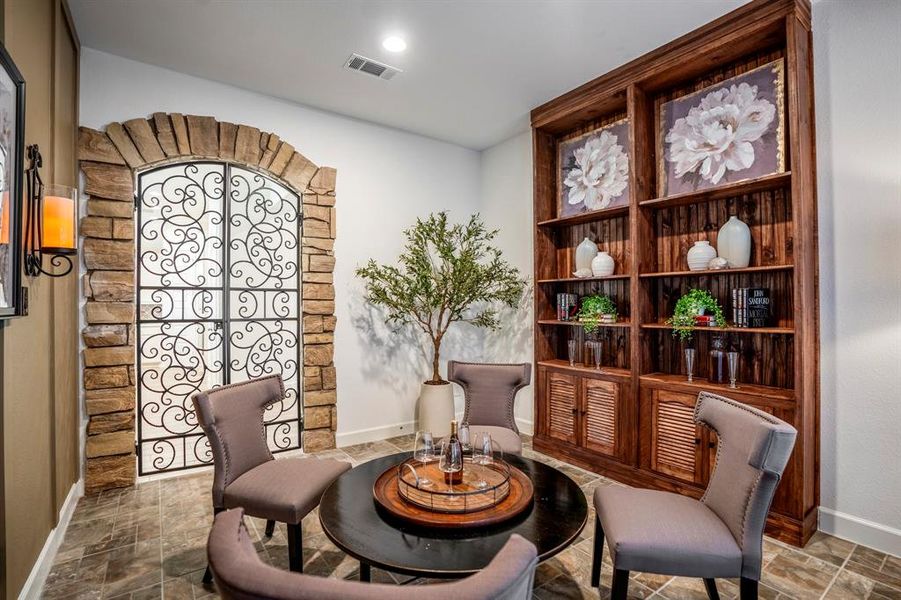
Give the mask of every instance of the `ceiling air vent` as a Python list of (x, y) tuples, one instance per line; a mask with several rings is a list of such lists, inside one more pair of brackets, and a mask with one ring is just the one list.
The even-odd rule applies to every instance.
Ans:
[(386, 80), (390, 80), (397, 74), (402, 72), (402, 70), (391, 66), (365, 57), (354, 53), (350, 57), (345, 64), (346, 68), (364, 73)]

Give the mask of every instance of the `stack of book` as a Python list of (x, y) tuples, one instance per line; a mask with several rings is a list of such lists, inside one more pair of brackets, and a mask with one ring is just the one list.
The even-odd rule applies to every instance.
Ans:
[(568, 321), (575, 320), (575, 317), (578, 311), (578, 295), (570, 293), (558, 293), (557, 298), (556, 313), (558, 321)]
[(695, 327), (713, 327), (717, 326), (716, 317), (713, 315), (699, 315), (695, 317)]
[(769, 325), (770, 315), (770, 292), (768, 288), (736, 288), (732, 290), (733, 310), (733, 320), (736, 327), (765, 327)]

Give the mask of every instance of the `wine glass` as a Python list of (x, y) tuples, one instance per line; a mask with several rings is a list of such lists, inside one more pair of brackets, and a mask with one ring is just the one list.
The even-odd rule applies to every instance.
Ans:
[(445, 473), (447, 481), (453, 483), (453, 478), (451, 475), (462, 471), (463, 467), (463, 462), (462, 447), (459, 441), (454, 441), (447, 439), (442, 442), (441, 455), (439, 461), (439, 469)]
[(593, 351), (595, 367), (598, 371), (601, 371), (602, 357), (602, 341), (595, 341)]
[(472, 447), (471, 444), (470, 428), (467, 422), (462, 422), (458, 430), (458, 438), (464, 452), (470, 451)]
[(478, 464), (489, 464), (493, 462), (492, 439), (490, 435), (487, 431), (483, 431), (476, 434), (473, 446), (473, 463)]
[[(414, 449), (414, 458), (421, 463), (425, 465), (434, 460), (435, 454), (435, 444), (431, 432), (427, 431), (417, 431), (415, 438)], [(419, 486), (429, 486), (433, 482), (424, 476), (418, 477)]]

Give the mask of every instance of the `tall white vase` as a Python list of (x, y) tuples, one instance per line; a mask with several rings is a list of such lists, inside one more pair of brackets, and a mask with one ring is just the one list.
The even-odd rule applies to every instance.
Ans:
[(575, 253), (575, 269), (578, 274), (585, 271), (591, 272), (592, 261), (598, 253), (598, 249), (597, 244), (586, 237), (577, 247)]
[(453, 387), (451, 383), (447, 383), (434, 385), (422, 383), (419, 401), (419, 421), (418, 429), (431, 432), (436, 438), (450, 435), (450, 423), (455, 417), (454, 406)]
[(751, 235), (749, 226), (735, 216), (731, 216), (729, 220), (719, 230), (717, 241), (719, 256), (727, 259), (730, 268), (744, 268), (749, 266), (751, 251)]

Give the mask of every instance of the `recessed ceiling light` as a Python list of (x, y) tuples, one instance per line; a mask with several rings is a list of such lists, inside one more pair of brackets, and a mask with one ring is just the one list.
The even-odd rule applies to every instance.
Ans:
[(383, 40), (382, 44), (383, 48), (391, 52), (401, 52), (405, 50), (407, 46), (406, 42), (402, 38), (395, 36), (389, 36)]

